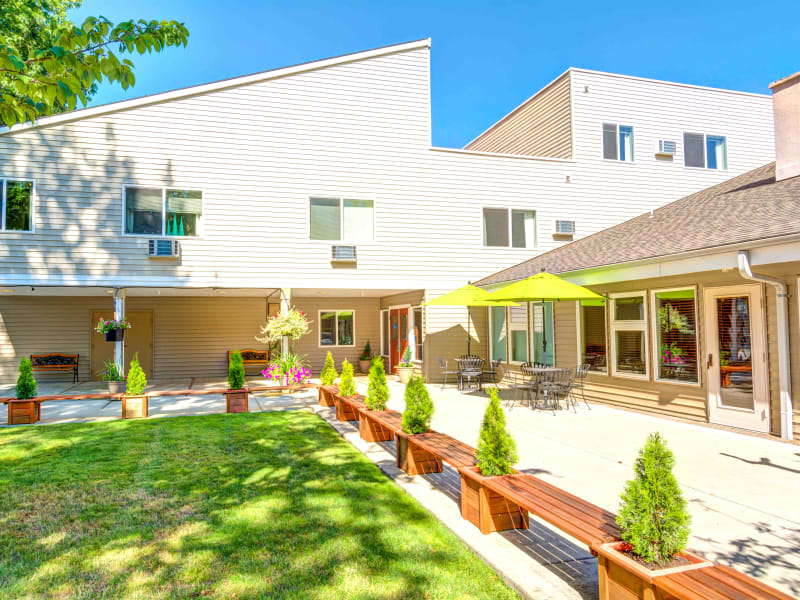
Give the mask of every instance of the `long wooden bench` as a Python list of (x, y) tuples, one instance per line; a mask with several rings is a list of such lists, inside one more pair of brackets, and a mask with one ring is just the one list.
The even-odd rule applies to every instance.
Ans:
[(73, 383), (79, 382), (79, 354), (47, 353), (49, 354), (32, 354), (30, 357), (33, 372), (71, 372), (73, 375)]
[(362, 439), (368, 442), (390, 441), (394, 440), (396, 432), (402, 430), (402, 413), (393, 410), (375, 411), (365, 408), (359, 409), (360, 414), (359, 423), (359, 432)]
[(653, 577), (653, 584), (661, 593), (663, 599), (677, 598), (683, 600), (726, 600), (730, 599), (741, 600), (794, 600), (792, 596), (779, 591), (745, 574), (723, 565), (712, 565), (714, 566)]
[(320, 385), (319, 389), (318, 404), (324, 407), (331, 407), (335, 406), (334, 396), (338, 393), (338, 386), (334, 385)]
[[(262, 350), (246, 349), (237, 351), (241, 354), (244, 368), (251, 367), (256, 367), (265, 368), (269, 363), (269, 350)], [(228, 365), (230, 365), (231, 356), (234, 351), (229, 349), (228, 354)]]
[(446, 434), (435, 431), (419, 434), (410, 434), (398, 429), (395, 433), (397, 441), (397, 466), (409, 475), (413, 475), (442, 472), (444, 461), (457, 469), (475, 465), (474, 448)]
[(356, 394), (352, 396), (344, 397), (337, 392), (334, 396), (334, 400), (336, 409), (336, 418), (340, 421), (357, 421), (359, 418), (359, 409), (366, 407), (364, 395)]

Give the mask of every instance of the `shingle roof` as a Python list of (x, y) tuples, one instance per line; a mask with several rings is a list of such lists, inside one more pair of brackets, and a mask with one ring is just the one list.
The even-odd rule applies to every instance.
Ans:
[(786, 235), (800, 233), (800, 176), (776, 182), (774, 162), (656, 209), (652, 217), (648, 213), (558, 248), (484, 278), (474, 284), (484, 285), (522, 279), (544, 270), (551, 273), (560, 273), (651, 258)]

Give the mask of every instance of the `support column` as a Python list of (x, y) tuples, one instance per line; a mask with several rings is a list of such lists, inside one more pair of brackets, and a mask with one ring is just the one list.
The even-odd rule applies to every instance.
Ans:
[[(281, 314), (286, 314), (289, 312), (291, 305), (291, 288), (281, 288), (280, 293), (280, 306)], [(281, 338), (281, 354), (285, 355), (289, 353), (289, 338), (285, 336)]]
[[(114, 320), (121, 320), (125, 318), (125, 308), (126, 290), (123, 288), (115, 288), (113, 296), (114, 304)], [(125, 373), (124, 364), (124, 341), (117, 341), (115, 344), (115, 362), (121, 375)]]

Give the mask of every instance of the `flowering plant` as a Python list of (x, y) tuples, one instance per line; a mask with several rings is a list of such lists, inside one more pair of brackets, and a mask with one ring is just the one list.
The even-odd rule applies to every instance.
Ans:
[(104, 364), (104, 370), (102, 374), (102, 380), (105, 382), (111, 381), (112, 382), (125, 381), (126, 377), (122, 374), (115, 361), (106, 361)]
[(411, 361), (411, 350), (410, 346), (406, 346), (405, 351), (403, 355), (401, 360), (397, 366), (401, 368), (410, 368), (415, 366)]
[(287, 337), (292, 340), (296, 340), (309, 332), (309, 320), (303, 311), (293, 308), (285, 313), (278, 313), (268, 319), (266, 324), (261, 329), (262, 337), (255, 336), (257, 340), (263, 343), (270, 344), (277, 342), (283, 337)]
[(270, 379), (284, 385), (296, 385), (305, 383), (311, 377), (311, 371), (307, 366), (304, 356), (288, 353), (281, 355), (275, 360), (269, 363), (262, 373), (265, 378)]
[(99, 333), (105, 334), (118, 329), (127, 329), (131, 327), (131, 324), (126, 319), (116, 320), (106, 320), (101, 318), (96, 326), (95, 331)]
[(682, 349), (673, 342), (668, 345), (666, 344), (661, 344), (661, 363), (664, 365), (683, 365), (687, 364), (686, 358), (684, 357)]

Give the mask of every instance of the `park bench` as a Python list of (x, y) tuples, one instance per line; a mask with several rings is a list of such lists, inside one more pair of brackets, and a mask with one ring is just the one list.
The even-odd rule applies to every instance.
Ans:
[(49, 354), (32, 354), (30, 358), (32, 366), (32, 370), (36, 372), (71, 372), (73, 375), (73, 383), (79, 382), (79, 354), (47, 353)]
[(334, 385), (320, 385), (318, 395), (318, 405), (325, 407), (331, 407), (335, 406), (334, 396), (338, 393), (338, 386)]
[(367, 442), (390, 441), (394, 440), (395, 432), (402, 430), (402, 414), (397, 411), (391, 410), (375, 411), (364, 408), (360, 409), (359, 428), (360, 437)]
[(340, 421), (357, 421), (359, 418), (359, 409), (366, 407), (364, 400), (364, 396), (360, 394), (356, 394), (352, 396), (344, 397), (337, 392), (334, 396), (336, 411), (336, 418)]
[(677, 598), (683, 600), (712, 600), (725, 599), (748, 600), (793, 600), (792, 597), (731, 568), (723, 565), (712, 565), (714, 566), (653, 577), (653, 584), (661, 593), (663, 598)]
[[(269, 350), (262, 350), (246, 349), (244, 350), (238, 350), (242, 357), (243, 366), (247, 369), (249, 367), (257, 367), (262, 369), (266, 368), (269, 363)], [(228, 365), (230, 365), (231, 356), (234, 351), (229, 349), (228, 354)]]
[(413, 475), (442, 472), (443, 462), (446, 462), (457, 469), (475, 465), (474, 448), (446, 434), (434, 431), (420, 434), (409, 434), (399, 430), (395, 432), (397, 443), (397, 466), (409, 475)]

